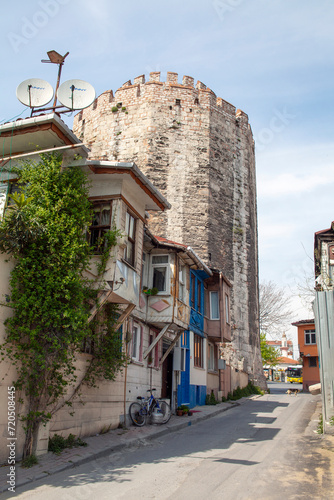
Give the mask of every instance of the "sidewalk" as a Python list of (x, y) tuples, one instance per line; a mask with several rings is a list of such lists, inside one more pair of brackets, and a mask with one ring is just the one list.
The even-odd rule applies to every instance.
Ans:
[[(103, 457), (126, 448), (143, 445), (146, 441), (181, 429), (224, 412), (243, 403), (243, 400), (256, 398), (259, 396), (252, 396), (249, 398), (243, 398), (235, 402), (231, 402), (221, 403), (215, 406), (200, 406), (193, 408), (194, 413), (190, 417), (186, 415), (180, 417), (173, 415), (170, 420), (166, 425), (146, 425), (143, 427), (136, 427), (132, 425), (126, 430), (120, 429), (114, 429), (105, 434), (89, 437), (84, 439), (88, 446), (69, 449), (63, 451), (60, 455), (56, 455), (50, 452), (39, 457), (39, 464), (27, 469), (21, 467), (20, 464), (16, 464), (16, 486), (17, 488), (26, 484), (59, 472), (88, 462), (94, 459)], [(7, 475), (10, 467), (4, 466), (0, 468), (0, 493), (7, 491)]]

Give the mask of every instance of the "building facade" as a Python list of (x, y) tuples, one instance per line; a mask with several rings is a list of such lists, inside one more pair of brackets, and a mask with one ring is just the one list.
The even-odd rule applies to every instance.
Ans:
[(153, 72), (146, 83), (144, 75), (127, 82), (114, 95), (112, 91), (103, 92), (89, 108), (80, 112), (74, 119), (74, 131), (91, 151), (91, 157), (97, 159), (113, 159), (119, 161), (134, 161), (167, 198), (172, 206), (168, 213), (150, 217), (149, 225), (153, 232), (171, 240), (189, 244), (201, 258), (207, 266), (220, 269), (233, 286), (230, 307), (232, 330), (232, 341), (239, 358), (240, 371), (258, 385), (265, 385), (261, 360), (259, 334), (257, 220), (254, 142), (247, 115), (222, 99), (200, 82), (195, 85), (192, 77), (185, 76), (179, 84), (177, 74), (168, 72), (166, 82), (160, 81), (160, 72)]
[(309, 386), (320, 382), (319, 361), (315, 323), (314, 319), (310, 319), (308, 320), (302, 320), (292, 323), (292, 325), (297, 327), (298, 331), (298, 345), (303, 367), (303, 390), (308, 391)]

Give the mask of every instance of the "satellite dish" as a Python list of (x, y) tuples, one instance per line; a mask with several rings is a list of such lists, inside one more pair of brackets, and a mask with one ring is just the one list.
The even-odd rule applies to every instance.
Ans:
[(32, 108), (44, 106), (52, 100), (54, 94), (52, 86), (46, 81), (41, 79), (36, 78), (32, 78), (24, 81), (17, 87), (16, 91), (16, 95), (19, 101), (23, 104)]
[(90, 106), (95, 99), (95, 90), (92, 85), (82, 80), (74, 79), (65, 82), (60, 86), (57, 92), (57, 97), (61, 104), (72, 110), (82, 109)]

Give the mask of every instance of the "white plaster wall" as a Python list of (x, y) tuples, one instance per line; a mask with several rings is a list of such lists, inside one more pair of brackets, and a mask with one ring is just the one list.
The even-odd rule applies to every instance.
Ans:
[(194, 333), (190, 330), (190, 350), (191, 354), (190, 365), (190, 385), (199, 385), (206, 386), (207, 376), (207, 370), (206, 372), (207, 364), (207, 341), (204, 337), (203, 342), (203, 354), (204, 364), (203, 368), (198, 368), (194, 366)]

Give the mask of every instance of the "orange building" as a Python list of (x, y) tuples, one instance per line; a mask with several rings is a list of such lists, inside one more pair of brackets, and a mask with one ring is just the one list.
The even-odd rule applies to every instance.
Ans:
[(315, 322), (313, 318), (309, 320), (302, 320), (292, 323), (292, 325), (298, 327), (298, 340), (300, 355), (303, 361), (303, 390), (308, 391), (310, 385), (315, 384), (320, 382), (319, 363), (318, 350), (316, 340)]

